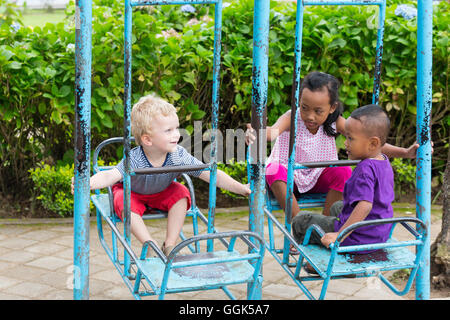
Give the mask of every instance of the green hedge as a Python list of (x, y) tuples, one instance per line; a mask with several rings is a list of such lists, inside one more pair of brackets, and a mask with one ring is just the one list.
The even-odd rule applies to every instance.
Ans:
[[(30, 176), (33, 182), (33, 198), (46, 210), (62, 217), (68, 217), (73, 216), (74, 207), (74, 200), (72, 196), (69, 196), (71, 187), (71, 180), (74, 168), (73, 165), (66, 165), (60, 164), (56, 166), (51, 166), (41, 163), (34, 168), (29, 170)], [(395, 194), (400, 200), (402, 196), (414, 194), (415, 182), (415, 166), (411, 165), (408, 160), (398, 159), (394, 159), (391, 163), (396, 175), (395, 184)], [(243, 183), (247, 183), (247, 166), (245, 162), (232, 162), (231, 165), (222, 163), (218, 163), (218, 168), (222, 170), (235, 179)], [(233, 199), (243, 199), (245, 198), (225, 190), (221, 189), (220, 192)], [(195, 190), (207, 194), (208, 189), (201, 190), (197, 184)], [(91, 202), (91, 212), (94, 212), (95, 208)], [(114, 163), (110, 163), (107, 165), (114, 165)]]
[[(21, 24), (21, 16), (4, 0), (0, 0), (0, 81), (0, 129), (2, 136), (0, 143), (0, 191), (5, 193), (20, 192), (26, 194), (32, 192), (28, 170), (42, 161), (52, 165), (65, 156), (73, 154), (74, 114), (74, 4), (68, 6), (66, 22), (38, 27), (14, 27), (13, 22)], [(192, 130), (194, 120), (202, 120), (205, 125), (210, 121), (213, 32), (213, 6), (196, 4), (196, 13), (182, 12), (179, 5), (136, 8), (133, 17), (133, 103), (143, 94), (154, 92), (173, 103), (178, 109), (182, 127)], [(335, 75), (343, 81), (341, 94), (347, 116), (355, 107), (371, 102), (376, 33), (373, 20), (376, 15), (374, 8), (353, 6), (339, 7), (312, 6), (307, 8), (305, 15), (302, 66), (302, 75), (312, 70), (321, 70)], [(123, 6), (120, 1), (96, 0), (93, 6), (92, 60), (92, 146), (108, 137), (122, 135), (123, 63)], [(411, 145), (415, 136), (416, 62), (416, 20), (406, 20), (393, 14), (397, 5), (389, 5), (387, 10), (380, 103), (389, 111), (393, 125), (391, 142), (403, 146)], [(222, 57), (220, 96), (220, 129), (243, 128), (250, 118), (252, 54), (253, 0), (242, 0), (230, 3), (223, 11)], [(268, 113), (268, 125), (289, 108), (292, 82), (295, 11), (295, 3), (273, 2), (271, 6), (270, 26)], [(433, 71), (433, 140), (436, 146), (432, 164), (436, 170), (443, 170), (449, 133), (448, 94), (448, 32), (450, 4), (443, 0), (434, 10)], [(342, 146), (342, 136), (337, 142)]]

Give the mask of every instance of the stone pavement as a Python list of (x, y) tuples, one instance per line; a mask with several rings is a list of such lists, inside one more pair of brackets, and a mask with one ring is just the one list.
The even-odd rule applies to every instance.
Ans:
[[(54, 219), (8, 220), (0, 220), (0, 300), (50, 300), (73, 299), (73, 292), (70, 288), (72, 281), (73, 245), (73, 219)], [(91, 300), (128, 300), (133, 298), (104, 251), (98, 239), (95, 220), (92, 219), (90, 234), (90, 278), (89, 287)], [(404, 300), (405, 298), (393, 294), (387, 287), (371, 278), (332, 280), (325, 298), (331, 300)], [(263, 289), (262, 294), (264, 300), (303, 300), (308, 299), (266, 250), (263, 269)], [(242, 230), (248, 229), (248, 216), (244, 214), (222, 214), (217, 210), (216, 226), (219, 231)], [(228, 299), (222, 290), (168, 294), (165, 299), (191, 299), (195, 300)], [(164, 238), (166, 220), (147, 221), (150, 232), (161, 244)], [(246, 299), (246, 285), (229, 286), (229, 290), (239, 299)], [(316, 296), (320, 290), (320, 281), (306, 284)], [(432, 242), (440, 230), (440, 221), (432, 224)], [(188, 235), (190, 228), (190, 219), (187, 218), (184, 229)], [(109, 239), (110, 231), (104, 226), (105, 238)], [(133, 238), (136, 252), (140, 252), (136, 242)], [(402, 234), (394, 235), (400, 240)], [(155, 300), (156, 296), (144, 299)]]

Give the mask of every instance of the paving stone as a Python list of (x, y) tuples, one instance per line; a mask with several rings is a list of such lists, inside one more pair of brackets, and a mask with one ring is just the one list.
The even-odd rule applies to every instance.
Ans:
[(0, 300), (31, 300), (31, 298), (22, 296), (14, 295), (15, 294), (10, 294), (2, 292), (0, 292)]
[(263, 285), (264, 290), (262, 291), (270, 296), (273, 296), (279, 298), (277, 299), (282, 299), (293, 300), (298, 296), (300, 295), (301, 291), (297, 287), (285, 285), (286, 284), (269, 283), (269, 284), (265, 286)]
[(24, 282), (17, 285), (10, 287), (9, 287), (2, 291), (8, 294), (11, 294), (29, 298), (34, 299), (41, 297), (45, 294), (53, 290), (54, 290), (54, 288), (50, 286), (43, 284), (32, 282)]
[(25, 264), (28, 266), (32, 266), (54, 271), (60, 268), (71, 265), (74, 262), (68, 260), (50, 256), (46, 257), (44, 257), (34, 260)]
[(10, 287), (19, 283), (20, 283), (20, 281), (12, 278), (10, 277), (0, 276), (0, 290), (6, 288)]
[(36, 241), (47, 241), (56, 237), (60, 234), (53, 232), (52, 232), (45, 229), (41, 229), (37, 230), (32, 230), (28, 232), (21, 234), (20, 237), (22, 239), (28, 239)]
[(14, 263), (23, 263), (31, 261), (37, 257), (37, 254), (24, 251), (20, 250), (16, 251), (12, 251), (8, 253), (1, 256), (0, 255), (0, 260), (1, 260)]
[(9, 269), (9, 271), (7, 275), (7, 277), (21, 281), (33, 281), (38, 278), (45, 274), (49, 273), (48, 272), (47, 270), (33, 267), (29, 267), (22, 264), (18, 264), (20, 265), (15, 265), (14, 268)]
[(65, 289), (67, 290), (55, 290), (50, 292), (46, 294), (41, 297), (44, 300), (73, 300), (73, 290)]
[(125, 286), (122, 279), (111, 263), (111, 269), (109, 269), (99, 272), (92, 274), (92, 277), (95, 279), (111, 282), (115, 283), (116, 284), (121, 284)]
[(40, 243), (35, 244), (23, 249), (28, 252), (38, 253), (46, 255), (52, 255), (56, 252), (60, 251), (66, 248), (66, 247), (57, 244), (44, 242), (40, 242)]
[(117, 286), (111, 287), (103, 292), (103, 296), (104, 295), (106, 299), (123, 300), (129, 300), (134, 299), (131, 293), (128, 288), (124, 285), (119, 286), (118, 284)]
[(15, 249), (15, 250), (24, 248), (32, 245), (38, 243), (38, 241), (34, 240), (20, 238), (16, 237), (18, 238), (13, 238), (5, 239), (0, 242), (0, 246), (6, 248), (11, 249)]

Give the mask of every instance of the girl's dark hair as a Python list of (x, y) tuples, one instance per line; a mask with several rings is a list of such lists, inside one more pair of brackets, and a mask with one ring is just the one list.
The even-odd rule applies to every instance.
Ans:
[(333, 76), (329, 74), (324, 73), (315, 71), (308, 74), (302, 81), (299, 94), (301, 95), (304, 88), (308, 88), (310, 91), (314, 92), (321, 91), (325, 87), (327, 88), (329, 96), (329, 102), (331, 106), (336, 105), (336, 109), (331, 115), (330, 113), (323, 125), (325, 133), (330, 136), (338, 137), (338, 133), (331, 127), (332, 123), (336, 121), (343, 111), (343, 105), (339, 98), (339, 90), (340, 84), (338, 80)]

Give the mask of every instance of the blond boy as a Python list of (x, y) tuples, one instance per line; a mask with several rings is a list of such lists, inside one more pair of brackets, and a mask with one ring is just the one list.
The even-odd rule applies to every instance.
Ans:
[[(143, 97), (133, 106), (131, 114), (131, 127), (137, 146), (130, 151), (130, 163), (131, 169), (188, 165), (200, 165), (204, 163), (189, 154), (185, 149), (178, 144), (180, 137), (179, 122), (175, 107), (162, 99), (150, 95)], [(131, 175), (131, 213), (130, 226), (132, 234), (142, 243), (149, 241), (157, 242), (149, 233), (142, 218), (147, 206), (168, 212), (167, 229), (166, 237), (162, 246), (163, 251), (167, 256), (175, 245), (183, 225), (186, 213), (190, 206), (191, 201), (188, 189), (183, 185), (174, 180), (180, 173), (163, 173), (165, 174), (142, 175)], [(92, 176), (90, 180), (90, 190), (99, 189), (112, 186), (115, 213), (122, 219), (123, 207), (123, 186), (121, 181), (124, 175), (124, 159), (111, 170), (102, 171)], [(238, 182), (219, 169), (217, 175), (217, 186), (237, 194), (248, 196), (251, 192), (248, 186)], [(187, 173), (209, 183), (210, 171), (196, 171)]]

